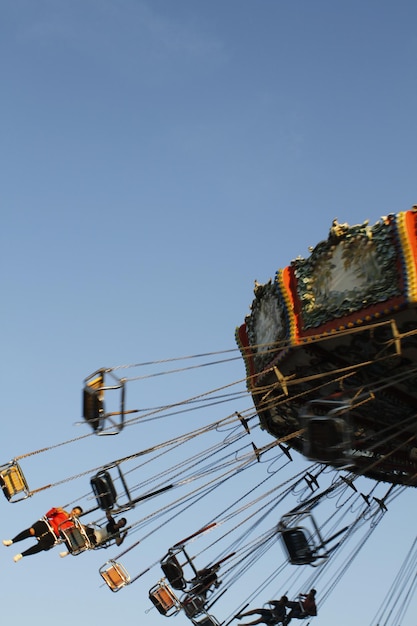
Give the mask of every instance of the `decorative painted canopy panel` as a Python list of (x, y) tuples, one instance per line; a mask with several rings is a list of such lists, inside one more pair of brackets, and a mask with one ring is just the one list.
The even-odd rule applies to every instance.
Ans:
[(300, 416), (306, 405), (314, 399), (343, 394), (349, 404), (353, 438), (347, 466), (369, 476), (395, 483), (417, 484), (417, 233), (417, 206), (410, 211), (389, 215), (370, 227), (368, 222), (354, 226), (333, 222), (326, 240), (316, 245), (307, 259), (299, 257), (287, 267), (277, 271), (274, 279), (265, 284), (256, 284), (250, 313), (235, 334), (246, 364), (248, 387), (253, 396), (262, 427), (278, 438), (292, 436), (291, 445), (302, 452), (305, 448), (305, 435), (293, 435), (302, 428)]

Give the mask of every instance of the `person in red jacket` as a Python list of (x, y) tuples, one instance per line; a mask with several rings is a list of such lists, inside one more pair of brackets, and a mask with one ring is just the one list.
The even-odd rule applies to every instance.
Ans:
[(36, 544), (21, 553), (14, 556), (14, 561), (17, 562), (25, 556), (27, 556), (51, 549), (60, 540), (59, 529), (65, 527), (66, 523), (71, 524), (71, 518), (82, 515), (82, 507), (76, 506), (69, 513), (60, 507), (50, 509), (42, 519), (38, 520), (30, 527), (21, 532), (12, 539), (7, 540), (3, 540), (3, 545), (8, 546), (25, 539), (34, 537), (38, 540)]

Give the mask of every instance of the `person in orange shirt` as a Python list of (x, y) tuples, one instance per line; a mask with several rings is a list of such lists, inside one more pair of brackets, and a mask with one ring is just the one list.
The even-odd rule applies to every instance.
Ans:
[(66, 522), (71, 523), (71, 519), (82, 515), (82, 507), (76, 506), (69, 512), (59, 507), (50, 509), (42, 519), (38, 520), (30, 527), (16, 535), (13, 539), (3, 540), (3, 545), (8, 546), (28, 538), (34, 537), (38, 540), (36, 544), (19, 554), (15, 555), (13, 560), (17, 562), (25, 556), (33, 555), (42, 551), (46, 551), (50, 549), (59, 542), (60, 538), (59, 529), (65, 526)]

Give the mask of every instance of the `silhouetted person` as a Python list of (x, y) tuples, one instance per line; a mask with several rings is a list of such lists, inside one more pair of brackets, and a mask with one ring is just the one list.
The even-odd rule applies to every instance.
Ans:
[(317, 616), (317, 609), (315, 601), (316, 591), (315, 589), (311, 589), (308, 594), (300, 594), (300, 601), (288, 601), (286, 604), (287, 607), (291, 609), (286, 618), (284, 624), (287, 626), (292, 618), (302, 619), (309, 616)]
[(246, 622), (245, 624), (240, 624), (237, 626), (250, 626), (262, 623), (266, 624), (268, 626), (274, 626), (279, 623), (284, 623), (286, 616), (286, 607), (288, 600), (287, 596), (282, 596), (279, 600), (275, 600), (268, 602), (273, 608), (260, 608), (247, 611), (235, 616), (240, 619), (246, 616), (258, 614), (258, 618), (250, 622)]

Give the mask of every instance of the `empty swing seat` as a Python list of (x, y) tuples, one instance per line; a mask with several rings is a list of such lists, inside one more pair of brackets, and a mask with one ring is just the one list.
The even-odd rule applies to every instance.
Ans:
[(112, 479), (108, 471), (101, 471), (92, 478), (91, 477), (90, 483), (98, 505), (103, 510), (109, 510), (113, 508), (117, 499), (117, 493)]
[(281, 536), (289, 558), (290, 563), (299, 565), (310, 564), (315, 560), (315, 556), (303, 529), (301, 528), (290, 528), (281, 531)]
[(162, 615), (169, 616), (179, 612), (181, 608), (179, 601), (170, 587), (161, 580), (158, 584), (149, 591), (149, 597), (153, 604)]
[[(109, 369), (100, 369), (95, 372), (84, 380), (84, 386), (82, 396), (82, 402), (83, 418), (92, 428), (95, 433), (99, 435), (114, 435), (119, 433), (123, 429), (125, 413), (125, 381), (117, 378)], [(120, 390), (120, 402), (114, 411), (106, 411), (104, 399), (105, 393), (112, 390)], [(111, 378), (110, 384), (104, 381), (106, 376)], [(110, 427), (105, 427), (107, 422)], [(118, 420), (113, 419), (118, 416)]]
[(308, 421), (306, 429), (308, 444), (308, 456), (313, 459), (325, 462), (346, 462), (346, 458), (344, 455), (350, 444), (346, 427), (346, 423), (343, 419), (331, 417), (313, 417)]
[(181, 600), (182, 606), (187, 617), (192, 618), (200, 614), (204, 611), (205, 607), (205, 599), (200, 596), (194, 596), (188, 595)]
[(177, 558), (174, 554), (170, 554), (161, 561), (161, 568), (172, 587), (177, 590), (184, 590), (186, 586), (186, 581), (184, 577), (183, 570)]
[(130, 577), (128, 573), (124, 567), (119, 563), (115, 561), (109, 561), (100, 568), (99, 572), (111, 591), (116, 592), (123, 587), (130, 583)]
[(104, 394), (103, 390), (104, 378), (103, 374), (99, 373), (98, 375), (87, 382), (83, 390), (83, 417), (96, 432), (102, 428), (102, 420), (104, 416), (104, 404), (103, 400)]
[(31, 495), (24, 475), (19, 465), (15, 460), (0, 469), (0, 485), (7, 500), (11, 502), (16, 502), (25, 499)]
[(308, 402), (301, 411), (300, 419), (305, 430), (305, 438), (303, 454), (312, 460), (335, 465), (345, 465), (349, 460), (349, 451), (352, 447), (352, 430), (349, 417), (350, 404), (347, 398), (337, 399), (329, 399), (323, 398)]

